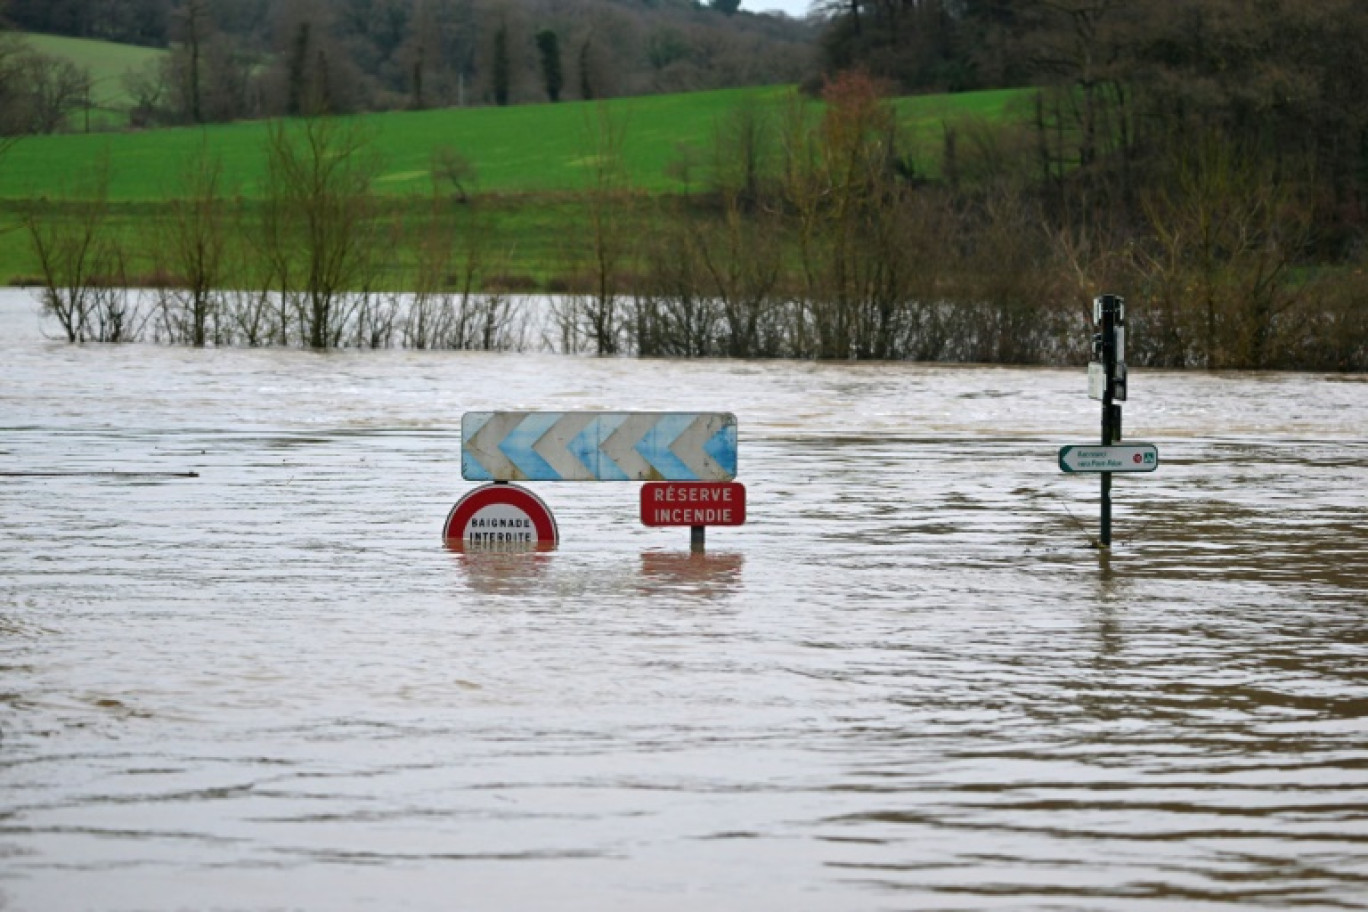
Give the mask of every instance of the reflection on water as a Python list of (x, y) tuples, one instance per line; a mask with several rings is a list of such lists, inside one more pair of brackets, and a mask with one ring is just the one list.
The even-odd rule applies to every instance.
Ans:
[(646, 596), (691, 596), (716, 597), (735, 593), (741, 585), (745, 558), (741, 553), (714, 553), (694, 551), (680, 553), (649, 551), (641, 554), (641, 577), (637, 591)]
[(468, 548), (458, 539), (449, 539), (445, 546), (456, 554), (464, 579), (474, 591), (491, 594), (506, 594), (531, 593), (544, 579), (551, 562), (546, 553), (554, 550), (554, 545), (534, 545), (517, 548), (509, 547), (486, 547)]
[[(1361, 382), (1307, 375), (1136, 374), (1125, 426), (1163, 453), (1159, 472), (1115, 481), (1114, 549), (1096, 550), (1098, 480), (1058, 472), (1057, 447), (1094, 439), (1097, 415), (1082, 371), (900, 365), (649, 361), (411, 352), (341, 353), (57, 346), (37, 336), (26, 297), (0, 291), (0, 457), (0, 518), (0, 907), (19, 910), (344, 909), (1148, 910), (1368, 908), (1368, 499), (1368, 409)], [(561, 528), (557, 550), (526, 553), (451, 551), (440, 540), (442, 517), (471, 485), (459, 479), (460, 414), (486, 408), (735, 411), (749, 523), (709, 532), (707, 552), (691, 553), (686, 530), (642, 527), (635, 484), (537, 485)]]

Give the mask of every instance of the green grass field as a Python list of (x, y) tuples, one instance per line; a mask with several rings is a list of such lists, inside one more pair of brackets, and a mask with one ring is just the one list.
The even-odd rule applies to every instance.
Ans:
[[(621, 157), (629, 186), (649, 196), (686, 190), (669, 165), (685, 155), (696, 162), (691, 190), (703, 188), (719, 125), (743, 105), (767, 114), (775, 132), (795, 99), (791, 88), (770, 87), (620, 99), (599, 103), (571, 103), (372, 114), (348, 119), (366, 132), (380, 165), (375, 188), (405, 210), (415, 208), (401, 201), (431, 195), (431, 166), (434, 149), (452, 146), (473, 163), (478, 174), (472, 189), (504, 242), (519, 252), (511, 270), (543, 279), (555, 269), (546, 259), (578, 217), (568, 195), (594, 181), (598, 159), (595, 138), (606, 122), (621, 136)], [(248, 122), (204, 127), (25, 137), (0, 157), (0, 283), (34, 275), (35, 266), (25, 233), (17, 227), (17, 209), (25, 201), (88, 198), (101, 162), (108, 162), (111, 215), (134, 236), (155, 221), (160, 203), (182, 194), (184, 170), (204, 144), (222, 162), (224, 195), (249, 200), (259, 199), (265, 170), (266, 122)], [(909, 135), (926, 148), (917, 165), (923, 173), (934, 173), (943, 124), (954, 121), (998, 122), (1015, 117), (1025, 93), (1017, 90), (901, 98), (894, 105)]]
[[(351, 119), (370, 132), (382, 165), (376, 189), (393, 196), (428, 192), (432, 151), (442, 146), (454, 147), (475, 164), (479, 192), (503, 194), (543, 193), (583, 188), (593, 179), (596, 146), (593, 137), (603, 117), (622, 133), (623, 157), (631, 185), (646, 192), (675, 192), (683, 187), (667, 174), (667, 166), (688, 146), (706, 163), (718, 125), (742, 103), (773, 112), (776, 124), (792, 92), (788, 88), (759, 88), (621, 99), (601, 103), (571, 103), (372, 114)], [(204, 143), (221, 159), (230, 193), (256, 197), (263, 177), (266, 123), (249, 122), (205, 127), (94, 134), (72, 134), (24, 138), (0, 162), (0, 200), (80, 195), (96, 163), (107, 156), (110, 168), (110, 198), (115, 201), (155, 201), (175, 195), (182, 166)], [(969, 117), (992, 121), (1007, 117), (1022, 92), (1010, 90), (943, 96), (909, 97), (895, 103), (901, 120), (915, 136), (937, 134), (943, 121)]]

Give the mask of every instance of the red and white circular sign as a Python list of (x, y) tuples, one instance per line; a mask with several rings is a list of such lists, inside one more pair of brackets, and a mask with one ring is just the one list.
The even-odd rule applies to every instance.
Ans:
[(494, 550), (522, 550), (555, 546), (558, 541), (558, 531), (553, 515), (544, 502), (530, 491), (510, 483), (492, 483), (480, 487), (463, 496), (448, 514), (444, 530), (444, 537), (448, 543), (464, 547)]

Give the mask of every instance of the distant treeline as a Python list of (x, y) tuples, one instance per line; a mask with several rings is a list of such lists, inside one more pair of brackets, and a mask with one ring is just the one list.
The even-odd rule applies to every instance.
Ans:
[[(33, 200), (22, 220), (38, 259), (44, 307), (71, 342), (150, 339), (179, 344), (514, 349), (540, 345), (607, 355), (887, 359), (1062, 364), (1086, 361), (1091, 335), (1090, 298), (1104, 290), (1129, 301), (1128, 361), (1140, 366), (1368, 371), (1368, 281), (1363, 250), (1317, 256), (1314, 184), (1287, 178), (1261, 149), (1232, 144), (1219, 130), (1202, 131), (1151, 156), (1131, 206), (1112, 205), (1088, 168), (1067, 168), (1044, 186), (1031, 164), (1040, 124), (986, 124), (949, 134), (936, 181), (899, 132), (892, 107), (869, 76), (848, 73), (828, 83), (820, 110), (795, 99), (787, 108), (738, 107), (717, 129), (706, 174), (689, 194), (651, 197), (634, 189), (621, 166), (626, 124), (604, 107), (586, 152), (593, 178), (540, 286), (509, 274), (510, 253), (520, 238), (501, 236), (476, 195), (435, 182), (432, 198), (387, 203), (373, 192), (380, 169), (361, 124), (327, 117), (276, 121), (267, 135), (267, 183), (259, 203), (229, 198), (209, 150), (184, 165), (176, 201), (147, 215), (134, 239), (118, 231), (98, 181), (63, 206)], [(508, 291), (554, 291), (549, 313), (531, 314)], [(150, 297), (130, 297), (122, 286), (153, 287)]]
[[(168, 57), (127, 78), (133, 126), (219, 122), (248, 118), (579, 99), (797, 82), (812, 71), (814, 29), (787, 17), (739, 13), (736, 0), (715, 0), (707, 5), (681, 0), (170, 0), (0, 0), (0, 22), (16, 29), (169, 48)], [(24, 121), (5, 115), (5, 90), (0, 87), (0, 132), (50, 132), (52, 121)], [(0, 47), (0, 73), (6, 64)]]
[[(1073, 206), (1137, 207), (1140, 198), (1164, 185), (1164, 161), (1174, 147), (1194, 149), (1213, 138), (1267, 168), (1269, 178), (1304, 195), (1313, 215), (1313, 243), (1321, 254), (1337, 258), (1362, 243), (1368, 170), (1368, 4), (1358, 0), (833, 0), (821, 42), (824, 69), (831, 74), (858, 67), (904, 92), (1026, 85), (1044, 88), (1034, 144), (1040, 184), (1047, 188), (1088, 186), (1093, 192), (1071, 197)], [(1062, 220), (1075, 225), (1088, 217), (1071, 211)]]
[(1039, 89), (1031, 123), (1003, 130), (947, 124), (943, 132), (942, 177), (960, 212), (972, 210), (984, 176), (1013, 185), (1038, 213), (1039, 225), (1080, 278), (1111, 276), (1110, 287), (1127, 288), (1144, 301), (1145, 331), (1136, 337), (1156, 364), (1221, 366), (1321, 366), (1364, 370), (1362, 330), (1368, 313), (1362, 282), (1368, 223), (1368, 5), (1360, 0), (842, 0), (827, 5), (828, 23), (821, 39), (823, 66), (829, 76), (858, 68), (897, 91), (952, 90), (1029, 84)]

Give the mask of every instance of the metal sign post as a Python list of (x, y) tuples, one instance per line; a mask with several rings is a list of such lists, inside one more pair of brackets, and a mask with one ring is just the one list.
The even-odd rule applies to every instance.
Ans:
[(1101, 473), (1100, 546), (1109, 549), (1112, 539), (1112, 473), (1117, 472), (1149, 472), (1158, 467), (1158, 449), (1151, 444), (1118, 445), (1122, 438), (1122, 409), (1120, 403), (1127, 399), (1127, 369), (1125, 361), (1125, 311), (1123, 298), (1115, 295), (1102, 295), (1094, 299), (1094, 323), (1097, 330), (1093, 337), (1093, 358), (1089, 366), (1089, 396), (1102, 402), (1100, 446), (1073, 445), (1062, 448), (1059, 454), (1060, 469), (1066, 472), (1097, 472)]
[[(1102, 402), (1101, 441), (1102, 446), (1112, 446), (1121, 440), (1121, 407), (1116, 401), (1126, 399), (1125, 385), (1124, 338), (1124, 301), (1116, 295), (1103, 295), (1094, 300), (1094, 319), (1100, 330), (1094, 341), (1095, 354), (1099, 354), (1104, 378)], [(1112, 504), (1111, 500), (1112, 472), (1103, 471), (1101, 475), (1101, 518), (1100, 545), (1110, 548), (1111, 536)]]

